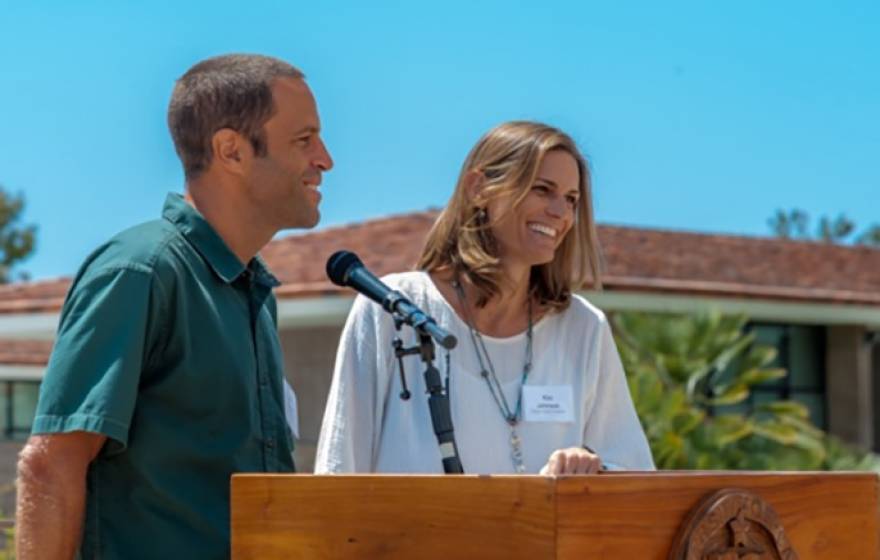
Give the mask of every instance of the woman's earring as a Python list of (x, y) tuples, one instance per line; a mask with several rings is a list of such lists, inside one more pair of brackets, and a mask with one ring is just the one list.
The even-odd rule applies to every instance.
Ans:
[(485, 208), (481, 207), (477, 209), (477, 211), (476, 216), (479, 221), (486, 221), (487, 219), (487, 212)]

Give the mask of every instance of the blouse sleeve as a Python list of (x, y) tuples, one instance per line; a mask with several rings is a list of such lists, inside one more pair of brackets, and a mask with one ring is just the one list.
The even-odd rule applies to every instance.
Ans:
[(370, 472), (374, 470), (375, 456), (379, 443), (383, 410), (389, 385), (392, 357), (385, 340), (389, 335), (386, 318), (377, 305), (362, 296), (357, 296), (342, 332), (337, 353), (333, 376), (317, 447), (315, 470), (316, 474)]
[(603, 318), (598, 331), (596, 345), (599, 363), (598, 376), (594, 405), (587, 421), (584, 432), (584, 445), (596, 451), (601, 457), (606, 468), (613, 470), (654, 470), (655, 468), (647, 440), (635, 410), (627, 384), (623, 367), (607, 320)]

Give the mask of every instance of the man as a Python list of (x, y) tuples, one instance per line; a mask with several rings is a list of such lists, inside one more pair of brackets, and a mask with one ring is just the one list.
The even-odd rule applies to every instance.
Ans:
[(283, 376), (272, 289), (278, 283), (255, 254), (282, 228), (312, 227), (318, 222), (321, 174), (333, 166), (322, 140), (315, 101), (300, 72), (285, 62), (257, 55), (231, 55), (208, 59), (194, 66), (177, 81), (168, 110), (169, 127), (186, 176), (186, 196), (168, 195), (161, 219), (122, 232), (93, 253), (78, 272), (63, 309), (56, 343), (41, 389), (33, 433), (20, 456), (16, 539), (19, 560), (73, 557), (78, 548), (83, 558), (224, 558), (229, 556), (229, 477), (234, 472), (292, 472), (292, 438), (284, 416)]

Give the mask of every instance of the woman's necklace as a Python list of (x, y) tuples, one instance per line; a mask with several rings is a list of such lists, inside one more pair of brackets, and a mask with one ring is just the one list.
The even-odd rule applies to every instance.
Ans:
[(466, 302), (464, 289), (456, 278), (452, 283), (464, 312), (471, 339), (481, 370), (481, 377), (485, 380), (491, 394), (510, 429), (509, 441), (511, 449), (511, 457), (516, 473), (525, 473), (525, 467), (523, 459), (522, 442), (517, 430), (521, 415), (522, 401), (522, 387), (525, 383), (532, 367), (533, 354), (532, 349), (533, 331), (531, 297), (528, 298), (528, 321), (526, 349), (522, 376), (515, 409), (511, 410), (495, 371), (494, 366), (486, 349), (482, 335), (476, 330), (474, 321)]

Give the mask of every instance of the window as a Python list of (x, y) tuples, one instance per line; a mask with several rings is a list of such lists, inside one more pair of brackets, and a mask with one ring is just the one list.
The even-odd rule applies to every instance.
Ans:
[(12, 380), (0, 380), (0, 427), (4, 439), (10, 440), (22, 440), (27, 438), (30, 433), (35, 413), (40, 385), (38, 381)]
[(872, 346), (871, 353), (872, 382), (873, 398), (874, 422), (874, 452), (880, 451), (880, 331), (872, 331), (866, 337), (866, 341)]
[(811, 421), (818, 427), (827, 430), (825, 367), (825, 328), (820, 326), (761, 323), (756, 322), (749, 325), (749, 330), (755, 334), (755, 343), (776, 347), (778, 354), (771, 366), (785, 368), (789, 375), (779, 380), (754, 387), (748, 402), (750, 408), (761, 403), (784, 399), (797, 401), (808, 407)]

